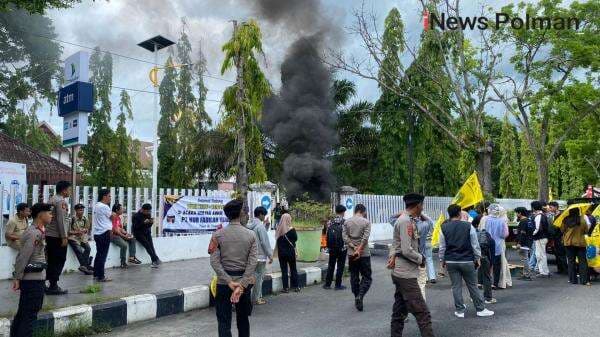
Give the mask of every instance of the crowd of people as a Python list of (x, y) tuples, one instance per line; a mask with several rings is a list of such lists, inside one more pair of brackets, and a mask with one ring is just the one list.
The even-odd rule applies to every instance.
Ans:
[[(391, 336), (401, 336), (409, 313), (414, 315), (422, 336), (434, 336), (431, 314), (426, 303), (425, 284), (436, 284), (438, 278), (448, 276), (451, 282), (455, 317), (464, 318), (467, 310), (462, 291), (464, 282), (478, 317), (489, 317), (495, 313), (485, 307), (497, 303), (492, 292), (512, 286), (505, 241), (510, 234), (507, 211), (497, 204), (487, 204), (477, 209), (464, 210), (454, 203), (447, 208), (448, 219), (439, 226), (439, 242), (433, 242), (434, 222), (423, 212), (424, 196), (412, 193), (404, 196), (405, 210), (392, 217), (393, 239), (387, 264), (395, 289), (391, 323)], [(18, 204), (16, 214), (7, 224), (6, 238), (9, 246), (18, 251), (15, 263), (13, 290), (20, 290), (19, 305), (12, 332), (14, 336), (31, 336), (33, 324), (42, 305), (44, 295), (60, 295), (68, 293), (58, 285), (69, 245), (76, 256), (82, 273), (93, 276), (97, 282), (110, 282), (105, 273), (105, 263), (111, 242), (120, 249), (121, 267), (142, 263), (135, 255), (135, 243), (139, 242), (146, 250), (155, 269), (161, 263), (154, 248), (150, 229), (153, 224), (150, 204), (145, 204), (133, 216), (130, 232), (122, 224), (123, 206), (117, 203), (110, 207), (112, 199), (109, 189), (100, 190), (92, 212), (92, 226), (86, 217), (85, 206), (76, 204), (71, 215), (66, 200), (72, 195), (69, 182), (59, 182), (50, 203)], [(252, 306), (266, 303), (262, 294), (264, 274), (276, 255), (281, 269), (283, 292), (301, 291), (296, 262), (298, 236), (287, 208), (280, 208), (275, 215), (275, 248), (271, 247), (268, 231), (271, 227), (267, 209), (261, 206), (253, 210), (254, 217), (250, 222), (242, 200), (235, 199), (224, 205), (224, 212), (229, 221), (228, 225), (214, 232), (209, 245), (210, 263), (216, 274), (215, 304), (219, 336), (231, 336), (232, 305), (235, 309), (239, 336), (249, 336)], [(533, 201), (530, 210), (520, 206), (514, 210), (518, 222), (515, 247), (524, 269), (518, 279), (525, 281), (552, 276), (548, 267), (547, 251), (550, 241), (558, 264), (558, 272), (568, 273), (570, 284), (590, 285), (590, 274), (587, 266), (585, 236), (594, 230), (597, 220), (589, 214), (580, 214), (579, 208), (571, 208), (559, 225), (555, 220), (561, 215), (557, 204)], [(343, 274), (347, 260), (355, 309), (360, 312), (364, 310), (365, 298), (373, 281), (369, 245), (371, 229), (366, 207), (358, 203), (352, 217), (344, 218), (347, 210), (342, 204), (335, 207), (335, 215), (326, 224), (323, 241), (329, 254), (329, 262), (323, 289), (330, 290), (335, 279), (334, 290), (344, 291)], [(439, 274), (435, 268), (433, 247), (438, 244)], [(95, 257), (91, 257), (90, 235), (93, 235), (96, 250)]]
[[(108, 282), (112, 280), (105, 276), (105, 264), (111, 242), (120, 249), (121, 267), (126, 269), (129, 264), (142, 264), (135, 254), (135, 246), (136, 240), (144, 247), (151, 259), (153, 268), (157, 268), (161, 263), (155, 251), (150, 230), (153, 223), (150, 204), (144, 204), (139, 211), (132, 216), (132, 234), (124, 228), (122, 216), (124, 212), (123, 206), (117, 203), (110, 207), (112, 197), (108, 189), (99, 190), (98, 199), (93, 208), (91, 225), (86, 214), (84, 205), (76, 204), (70, 214), (67, 201), (71, 196), (71, 183), (64, 181), (56, 183), (55, 195), (51, 197), (47, 203), (37, 203), (30, 207), (27, 203), (21, 203), (16, 206), (16, 214), (7, 222), (5, 234), (7, 245), (17, 251), (14, 267), (13, 282), (13, 290), (20, 291), (19, 305), (13, 323), (12, 336), (25, 337), (32, 336), (34, 322), (43, 303), (44, 295), (65, 295), (69, 291), (58, 286), (67, 258), (68, 246), (72, 249), (79, 263), (79, 271), (86, 275), (93, 275), (96, 282)], [(95, 257), (91, 256), (92, 248), (88, 242), (92, 234), (96, 250)]]

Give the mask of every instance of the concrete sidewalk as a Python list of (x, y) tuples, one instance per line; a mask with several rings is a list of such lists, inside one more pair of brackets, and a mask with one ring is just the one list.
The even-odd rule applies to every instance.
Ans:
[[(62, 288), (69, 290), (69, 294), (61, 296), (45, 296), (42, 312), (46, 312), (59, 308), (81, 304), (91, 304), (107, 302), (124, 297), (141, 294), (156, 293), (169, 290), (185, 288), (209, 283), (214, 273), (210, 265), (209, 258), (196, 259), (164, 263), (156, 270), (147, 265), (134, 265), (126, 269), (113, 268), (107, 269), (106, 274), (114, 281), (106, 283), (99, 283), (102, 289), (98, 293), (92, 294), (80, 293), (88, 286), (94, 284), (92, 276), (86, 276), (79, 272), (63, 274), (59, 283)], [(4, 279), (0, 284), (0, 317), (12, 318), (17, 309), (19, 299), (19, 295), (11, 289), (12, 282)], [(280, 271), (278, 260), (275, 260), (273, 264), (267, 266), (267, 274)], [(298, 270), (323, 264), (323, 262), (307, 263), (298, 262)]]

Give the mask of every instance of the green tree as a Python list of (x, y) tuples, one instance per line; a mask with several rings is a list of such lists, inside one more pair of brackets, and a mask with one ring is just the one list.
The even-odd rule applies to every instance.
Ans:
[(536, 166), (534, 156), (523, 132), (518, 132), (519, 148), (519, 165), (520, 169), (519, 174), (520, 178), (519, 183), (519, 189), (518, 198), (524, 198), (535, 199), (536, 195), (537, 178), (536, 173)]
[(4, 120), (8, 113), (13, 113), (14, 118), (21, 103), (30, 99), (34, 99), (34, 107), (39, 102), (45, 100), (52, 105), (55, 105), (56, 95), (53, 86), (53, 81), (57, 78), (60, 71), (60, 62), (61, 48), (56, 42), (36, 36), (41, 35), (51, 37), (56, 37), (51, 19), (40, 15), (30, 15), (22, 10), (13, 10), (9, 12), (0, 12), (0, 43), (1, 47), (0, 56), (0, 121)]
[[(382, 57), (378, 77), (382, 94), (374, 109), (374, 120), (380, 128), (379, 145), (379, 165), (382, 179), (380, 185), (383, 193), (402, 193), (413, 191), (437, 195), (445, 195), (454, 193), (455, 188), (460, 181), (455, 155), (458, 147), (438, 140), (446, 135), (439, 127), (418, 112), (420, 108), (430, 109), (437, 119), (447, 125), (453, 125), (453, 118), (448, 113), (452, 108), (446, 91), (440, 90), (440, 80), (448, 84), (448, 78), (441, 77), (435, 81), (421, 71), (426, 68), (428, 72), (442, 72), (444, 55), (438, 43), (435, 31), (424, 32), (421, 38), (421, 46), (416, 58), (405, 71), (399, 57), (405, 48), (404, 29), (401, 17), (397, 9), (392, 9), (386, 18), (382, 42)], [(403, 73), (404, 77), (398, 79), (397, 73)], [(435, 109), (445, 109), (442, 113)], [(412, 98), (407, 99), (406, 94)], [(416, 101), (420, 102), (417, 107)]]
[[(516, 29), (505, 26), (495, 32), (487, 46), (487, 52), (493, 57), (501, 59), (503, 49), (509, 48), (515, 52), (510, 55), (510, 62), (514, 75), (505, 74), (490, 84), (495, 93), (507, 109), (515, 118), (530, 149), (536, 165), (538, 188), (537, 198), (547, 200), (549, 192), (549, 168), (557, 157), (566, 141), (581, 121), (590, 115), (598, 113), (600, 102), (599, 98), (600, 36), (598, 29), (600, 25), (600, 1), (594, 0), (584, 3), (574, 2), (568, 7), (562, 7), (562, 0), (549, 0), (536, 3), (521, 2), (517, 5), (511, 4), (501, 9), (511, 17), (524, 10), (531, 17), (550, 17), (577, 18), (580, 22), (579, 30), (571, 29), (540, 29), (536, 30)], [(509, 88), (504, 90), (500, 83), (508, 84)]]
[(77, 3), (81, 2), (81, 0), (2, 0), (0, 3), (0, 12), (7, 12), (11, 13), (16, 11), (14, 10), (24, 10), (30, 13), (35, 14), (43, 14), (46, 9), (61, 8), (68, 8), (72, 6)]
[(221, 74), (235, 67), (238, 71), (236, 84), (227, 88), (223, 95), (223, 104), (224, 110), (222, 122), (223, 127), (235, 135), (237, 160), (235, 169), (238, 194), (245, 200), (249, 182), (261, 182), (266, 180), (263, 156), (262, 134), (259, 127), (263, 100), (271, 94), (271, 88), (258, 63), (257, 56), (263, 55), (262, 44), (262, 35), (256, 20), (241, 23), (235, 30), (232, 38), (221, 47), (226, 56), (221, 67)]
[(111, 54), (102, 52), (97, 46), (90, 58), (90, 79), (94, 86), (94, 99), (95, 105), (94, 112), (89, 115), (89, 126), (90, 134), (88, 140), (88, 144), (82, 147), (81, 156), (83, 160), (83, 168), (87, 184), (99, 186), (115, 186), (119, 178), (115, 176), (112, 167), (114, 163), (115, 152), (114, 139), (115, 134), (110, 126), (112, 106), (110, 96), (112, 87), (113, 63)]
[(4, 132), (11, 137), (20, 140), (24, 143), (41, 152), (46, 154), (50, 154), (51, 150), (61, 145), (60, 140), (50, 137), (39, 128), (39, 123), (36, 115), (36, 111), (39, 107), (39, 102), (35, 102), (29, 111), (24, 111), (18, 108), (7, 113), (6, 120), (4, 124), (0, 128)]
[(160, 117), (157, 130), (160, 141), (157, 154), (159, 164), (158, 169), (158, 186), (171, 188), (175, 185), (175, 180), (171, 177), (174, 170), (174, 166), (177, 160), (176, 152), (177, 148), (177, 134), (175, 124), (177, 119), (178, 109), (176, 98), (176, 78), (177, 74), (173, 64), (172, 57), (169, 57), (165, 64), (164, 75), (159, 86), (160, 102)]
[(505, 114), (502, 127), (502, 131), (500, 139), (499, 149), (501, 158), (499, 164), (500, 169), (499, 190), (500, 196), (504, 198), (512, 198), (516, 197), (520, 189), (520, 174), (519, 163), (517, 153), (517, 133), (514, 126), (509, 122), (508, 115)]
[(139, 143), (135, 143), (131, 137), (127, 132), (126, 125), (127, 120), (131, 120), (133, 117), (131, 102), (131, 98), (125, 90), (121, 90), (119, 108), (120, 112), (117, 118), (117, 126), (114, 137), (114, 156), (111, 168), (115, 177), (114, 181), (116, 186), (139, 186), (141, 182), (141, 177), (140, 173), (141, 165), (139, 161)]

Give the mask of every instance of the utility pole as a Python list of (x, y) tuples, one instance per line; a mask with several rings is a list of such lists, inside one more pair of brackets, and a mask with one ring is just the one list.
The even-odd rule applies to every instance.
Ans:
[[(238, 154), (237, 155), (237, 164), (236, 183), (239, 196), (243, 201), (243, 210), (245, 215), (249, 212), (247, 196), (248, 188), (247, 155), (246, 157), (246, 139), (245, 135), (246, 125), (246, 121), (243, 103), (244, 101), (244, 81), (243, 77), (244, 61), (243, 57), (241, 57), (241, 50), (238, 48), (236, 55), (234, 57), (234, 61), (237, 71), (237, 75), (236, 82), (237, 86), (236, 97), (237, 105), (239, 109), (238, 122), (238, 126), (236, 138)], [(233, 40), (237, 39), (238, 25), (237, 20), (232, 20), (234, 29), (233, 36)], [(241, 219), (243, 224), (249, 219), (245, 216)]]

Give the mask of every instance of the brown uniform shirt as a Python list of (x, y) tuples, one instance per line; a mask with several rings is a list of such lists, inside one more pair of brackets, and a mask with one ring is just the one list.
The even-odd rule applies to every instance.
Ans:
[[(219, 247), (210, 255), (210, 262), (218, 277), (217, 284), (227, 284), (232, 281), (238, 282), (245, 288), (256, 281), (254, 275), (257, 263), (257, 245), (255, 233), (240, 224), (230, 224), (213, 235)], [(238, 273), (242, 275), (230, 275)]]
[(7, 222), (6, 227), (5, 237), (7, 241), (7, 245), (17, 250), (19, 250), (21, 246), (20, 240), (15, 240), (9, 239), (8, 235), (15, 235), (21, 238), (28, 226), (27, 219), (28, 218), (22, 219), (16, 215)]
[(45, 238), (43, 233), (33, 225), (27, 228), (24, 233), (21, 240), (21, 248), (16, 258), (14, 277), (18, 280), (45, 280), (45, 271), (34, 273), (25, 273), (25, 268), (29, 263), (38, 262), (46, 262), (45, 249)]
[(390, 249), (390, 257), (395, 256), (395, 266), (391, 275), (401, 278), (417, 278), (419, 274), (419, 266), (422, 262), (422, 256), (419, 252), (419, 236), (416, 222), (406, 213), (405, 213), (399, 217), (394, 226), (392, 249)]
[(368, 244), (370, 234), (371, 230), (371, 223), (364, 217), (356, 215), (348, 219), (344, 222), (342, 235), (345, 243), (348, 247), (347, 255), (353, 255), (355, 251), (355, 248), (362, 244), (363, 245), (363, 249), (361, 257), (365, 257), (370, 256), (370, 252)]
[(68, 216), (68, 205), (66, 201), (62, 196), (58, 195), (54, 195), (48, 202), (54, 207), (52, 212), (53, 216), (51, 223), (46, 227), (46, 236), (50, 237), (59, 238), (68, 238), (68, 231), (70, 223), (70, 219)]

